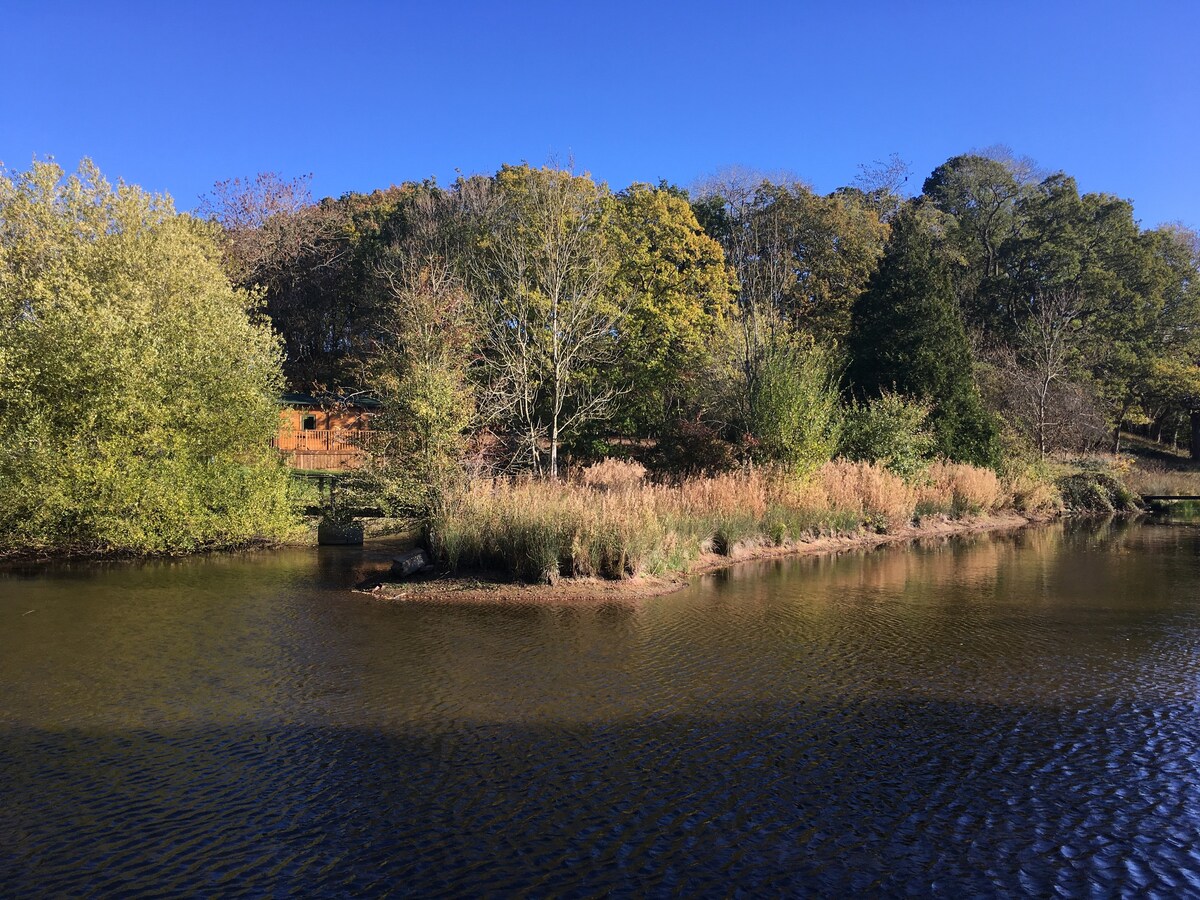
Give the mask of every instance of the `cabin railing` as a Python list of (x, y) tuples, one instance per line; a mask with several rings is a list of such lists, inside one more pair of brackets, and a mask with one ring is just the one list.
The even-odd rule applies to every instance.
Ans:
[(338, 451), (353, 452), (369, 446), (375, 432), (371, 430), (351, 429), (308, 429), (281, 431), (272, 441), (272, 446), (282, 451), (334, 452)]
[(366, 461), (366, 451), (376, 439), (376, 432), (372, 430), (356, 429), (309, 429), (280, 431), (271, 441), (271, 445), (281, 453), (289, 466), (301, 470), (343, 470), (360, 468)]

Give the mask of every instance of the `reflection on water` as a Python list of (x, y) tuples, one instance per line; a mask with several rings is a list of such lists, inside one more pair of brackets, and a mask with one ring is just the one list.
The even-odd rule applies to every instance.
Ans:
[(385, 605), (345, 590), (382, 558), (381, 552), (333, 548), (136, 565), (82, 566), (0, 575), (0, 882), (12, 896), (96, 893), (344, 894), (617, 893), (975, 893), (1200, 893), (1200, 581), (1200, 528), (1186, 525), (1113, 523), (1101, 526), (1050, 527), (837, 557), (747, 564), (704, 579), (685, 592), (639, 604), (576, 608)]

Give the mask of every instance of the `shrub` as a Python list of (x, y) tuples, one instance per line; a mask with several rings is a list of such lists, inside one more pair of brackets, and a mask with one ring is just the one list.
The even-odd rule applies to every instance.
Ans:
[(1108, 513), (1130, 511), (1138, 507), (1137, 498), (1124, 484), (1111, 474), (1100, 471), (1086, 471), (1062, 476), (1056, 483), (1067, 508), (1073, 511), (1088, 513)]
[(747, 430), (752, 439), (754, 457), (767, 462), (779, 464), (799, 473), (811, 472), (830, 459), (837, 448), (840, 426), (840, 411), (835, 383), (829, 360), (822, 351), (797, 339), (779, 336), (764, 348), (749, 395)]
[(849, 460), (879, 462), (897, 474), (907, 478), (913, 476), (926, 465), (934, 445), (934, 437), (927, 424), (932, 407), (928, 402), (908, 398), (896, 392), (884, 390), (880, 396), (867, 402), (853, 403), (848, 412), (841, 439), (841, 454)]
[(1013, 508), (1019, 512), (1030, 515), (1040, 515), (1061, 512), (1063, 508), (1063, 498), (1058, 488), (1051, 479), (1036, 469), (1031, 467), (1018, 470), (1005, 478), (1004, 487)]
[(735, 467), (737, 461), (734, 445), (723, 438), (718, 427), (698, 419), (677, 419), (666, 428), (657, 445), (653, 461), (655, 468), (667, 473), (688, 475), (725, 472)]

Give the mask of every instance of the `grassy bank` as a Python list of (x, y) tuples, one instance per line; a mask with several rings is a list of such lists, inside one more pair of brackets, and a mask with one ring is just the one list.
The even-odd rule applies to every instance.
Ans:
[(835, 535), (894, 532), (924, 521), (982, 517), (1012, 508), (1031, 515), (1058, 510), (1058, 495), (1051, 484), (1025, 476), (1003, 480), (990, 470), (959, 464), (937, 463), (908, 481), (873, 463), (830, 462), (806, 479), (766, 470), (688, 479), (672, 484), (651, 484), (638, 464), (610, 460), (587, 469), (568, 482), (482, 480), (448, 496), (430, 526), (431, 549), (452, 574), (486, 571), (520, 582), (553, 584), (562, 577), (622, 579), (644, 575), (669, 575), (690, 572), (704, 554), (733, 555), (739, 548), (789, 545)]

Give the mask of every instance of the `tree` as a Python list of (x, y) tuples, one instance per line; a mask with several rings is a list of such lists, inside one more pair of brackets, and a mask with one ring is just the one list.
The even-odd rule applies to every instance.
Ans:
[(609, 417), (621, 387), (610, 378), (595, 378), (597, 370), (617, 359), (617, 326), (626, 309), (625, 300), (614, 295), (612, 285), (616, 262), (608, 237), (612, 202), (605, 188), (563, 169), (505, 166), (495, 175), (495, 202), (486, 205), (487, 215), (470, 268), (472, 287), (480, 301), (485, 320), (487, 411), (520, 435), (520, 457), (539, 473), (542, 469), (542, 441), (548, 445), (546, 469), (551, 477), (558, 476), (560, 444), (587, 423)]
[(388, 290), (388, 313), (383, 317), (368, 370), (373, 391), (383, 404), (373, 423), (377, 438), (370, 448), (375, 465), (395, 503), (411, 511), (425, 512), (435, 505), (460, 472), (466, 431), (475, 419), (475, 394), (467, 373), (475, 342), (470, 302), (463, 285), (443, 258), (415, 255), (393, 257), (379, 272)]
[[(1096, 396), (1118, 447), (1121, 421), (1133, 410), (1146, 364), (1158, 354), (1159, 319), (1165, 285), (1149, 241), (1140, 234), (1129, 202), (1103, 194), (1080, 195), (1073, 179), (1056, 173), (1024, 196), (1017, 208), (1021, 231), (1005, 245), (1005, 279), (1002, 308), (1008, 321), (1009, 344), (1024, 372), (1023, 380), (1035, 394), (1024, 421), (1041, 453), (1056, 448), (1055, 433), (1069, 433), (1079, 414), (1075, 400), (1084, 393)], [(1064, 409), (1056, 408), (1055, 397), (1068, 401)]]
[(202, 198), (198, 213), (221, 226), (224, 238), (226, 269), (235, 283), (244, 288), (262, 290), (267, 315), (283, 339), (285, 350), (285, 374), (290, 388), (303, 391), (319, 387), (336, 387), (352, 379), (357, 344), (355, 329), (369, 320), (363, 289), (372, 266), (354, 266), (352, 237), (359, 233), (350, 221), (348, 204), (331, 200), (315, 203), (309, 190), (310, 176), (287, 180), (275, 173), (262, 173), (252, 178), (235, 178), (216, 183), (212, 192)]
[(846, 377), (860, 399), (869, 399), (888, 389), (933, 404), (930, 422), (937, 439), (937, 451), (947, 458), (983, 465), (995, 464), (997, 451), (996, 424), (983, 406), (973, 375), (972, 355), (962, 317), (954, 298), (946, 263), (921, 221), (919, 211), (907, 207), (893, 221), (892, 239), (866, 292), (855, 305), (849, 343), (851, 360)]
[(211, 192), (201, 197), (197, 210), (198, 216), (217, 222), (224, 231), (230, 276), (241, 285), (268, 284), (285, 268), (311, 250), (324, 233), (323, 221), (311, 215), (314, 205), (310, 187), (312, 174), (287, 180), (277, 172), (262, 172), (251, 178), (234, 178), (216, 182)]
[[(1194, 416), (1200, 397), (1200, 235), (1177, 224), (1143, 232), (1138, 239), (1136, 288), (1143, 302), (1133, 307), (1141, 312), (1134, 323), (1127, 320), (1129, 304), (1112, 311), (1113, 323), (1119, 330), (1129, 364), (1109, 377), (1111, 382), (1124, 386), (1118, 417), (1128, 421), (1131, 412), (1146, 425), (1153, 425), (1159, 438), (1167, 420)], [(1193, 449), (1193, 456), (1200, 459), (1200, 441)]]
[(269, 445), (279, 422), (280, 354), (276, 340), (257, 312), (254, 295), (232, 287), (222, 270), (218, 237), (211, 225), (175, 212), (169, 198), (149, 195), (132, 185), (110, 186), (87, 160), (70, 178), (54, 163), (38, 162), (26, 173), (0, 173), (0, 425), (7, 439), (0, 454), (0, 546), (143, 552), (172, 552), (279, 536), (291, 526), (287, 473)]
[(656, 433), (680, 414), (699, 390), (712, 340), (733, 319), (736, 282), (719, 243), (702, 231), (686, 199), (670, 189), (635, 184), (616, 197), (609, 239), (618, 262), (613, 281), (613, 295), (628, 299), (628, 310), (619, 323), (619, 366), (632, 388), (622, 400), (631, 427), (640, 433)]
[(912, 171), (910, 165), (898, 153), (892, 153), (886, 161), (877, 160), (869, 164), (859, 164), (859, 174), (854, 178), (854, 187), (841, 190), (837, 193), (857, 192), (863, 201), (874, 208), (880, 221), (888, 222), (898, 213), (905, 199), (912, 191), (907, 186)]
[(708, 184), (696, 206), (698, 216), (721, 241), (740, 283), (739, 304), (747, 314), (748, 338), (762, 332), (756, 315), (771, 309), (781, 314), (790, 324), (825, 344), (844, 340), (849, 324), (851, 307), (877, 265), (889, 230), (869, 198), (857, 191), (842, 191), (822, 197), (800, 183), (778, 184), (765, 179), (753, 184), (734, 178)]
[(935, 169), (923, 185), (923, 194), (939, 209), (953, 216), (962, 237), (962, 245), (971, 260), (979, 260), (982, 278), (999, 275), (999, 252), (1001, 244), (1013, 227), (1013, 211), (1021, 190), (1021, 184), (1010, 169), (1002, 162), (979, 155), (969, 154), (954, 157)]
[(1105, 422), (1094, 384), (1076, 365), (1076, 329), (1083, 311), (1079, 296), (1065, 289), (1043, 294), (1011, 342), (995, 347), (990, 354), (992, 370), (990, 397), (994, 405), (1044, 458), (1050, 451), (1067, 447), (1086, 448), (1101, 442), (1105, 431)]
[(1012, 324), (1005, 316), (1003, 262), (1005, 245), (1017, 234), (1020, 217), (1017, 210), (1018, 202), (1027, 190), (1024, 167), (1016, 171), (1007, 161), (978, 153), (955, 156), (935, 169), (923, 186), (923, 193), (929, 204), (943, 214), (941, 225), (945, 238), (940, 245), (950, 265), (950, 272), (957, 300), (971, 329), (986, 340), (1001, 339), (992, 337)]
[(791, 266), (795, 273), (795, 281), (784, 302), (783, 311), (798, 328), (810, 334), (820, 343), (842, 343), (849, 331), (852, 305), (865, 289), (870, 277), (878, 266), (890, 229), (882, 220), (878, 206), (851, 193), (837, 192), (823, 197), (807, 190), (793, 189), (783, 200), (788, 214), (794, 223), (790, 252)]

